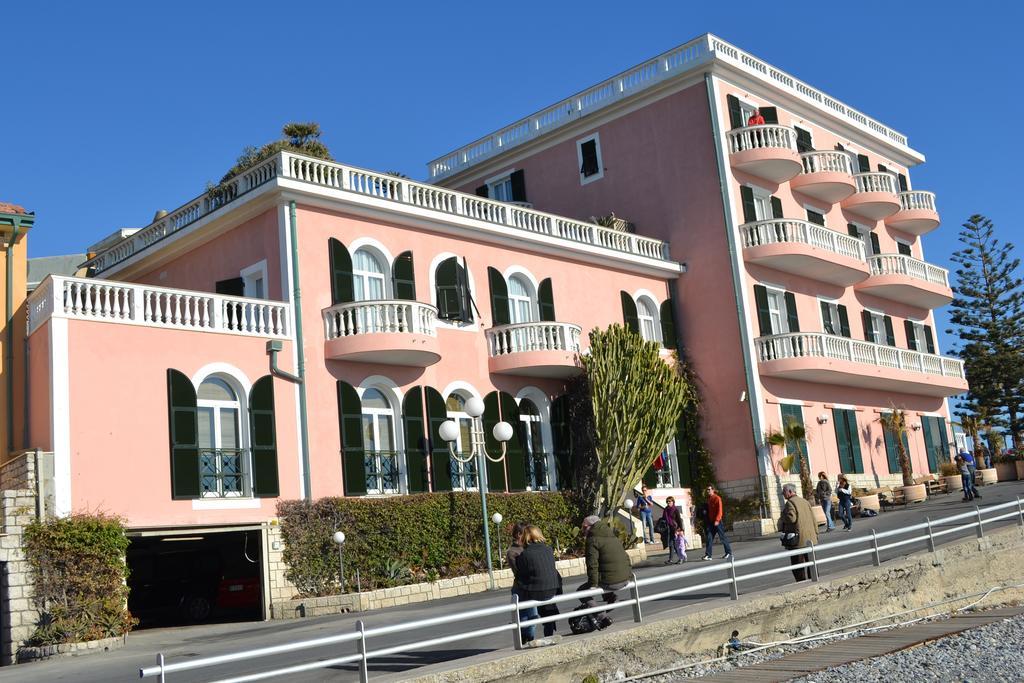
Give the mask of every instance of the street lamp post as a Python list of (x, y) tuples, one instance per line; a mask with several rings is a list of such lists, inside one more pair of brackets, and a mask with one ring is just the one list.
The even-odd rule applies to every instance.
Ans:
[(448, 442), (452, 458), (463, 464), (470, 462), (473, 458), (477, 458), (477, 481), (480, 492), (484, 535), (490, 590), (495, 589), (486, 498), (487, 484), (487, 476), (486, 465), (487, 461), (498, 463), (505, 459), (507, 451), (507, 442), (513, 437), (513, 428), (509, 423), (502, 421), (497, 423), (492, 430), (492, 435), (500, 443), (501, 453), (497, 458), (486, 452), (485, 436), (481, 417), (484, 412), (484, 404), (481, 399), (474, 397), (466, 401), (465, 412), (472, 420), (471, 439), (471, 453), (465, 456), (456, 451), (456, 444), (460, 431), (458, 426), (453, 420), (447, 420), (439, 426), (439, 433), (442, 439)]
[(336, 531), (333, 535), (333, 540), (337, 545), (339, 550), (340, 576), (341, 593), (345, 593), (344, 565), (343, 554), (343, 550), (346, 537), (345, 533), (342, 531)]
[(632, 514), (632, 510), (634, 506), (634, 502), (631, 498), (627, 498), (624, 502), (624, 506), (626, 509), (628, 517), (629, 515), (630, 527), (630, 540), (635, 536), (634, 524)]
[(500, 525), (503, 520), (503, 516), (500, 513), (496, 512), (492, 515), (491, 520), (496, 525), (497, 538), (498, 546), (497, 546), (499, 557), (499, 566), (503, 568), (503, 559), (501, 553), (501, 547), (502, 547), (500, 535)]

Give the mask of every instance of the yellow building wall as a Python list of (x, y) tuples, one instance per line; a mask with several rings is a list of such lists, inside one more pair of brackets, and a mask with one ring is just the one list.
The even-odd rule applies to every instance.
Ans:
[[(28, 446), (23, 441), (22, 425), (24, 418), (24, 400), (25, 316), (25, 304), (27, 285), (27, 232), (22, 231), (18, 236), (8, 263), (9, 253), (7, 248), (0, 249), (0, 462), (6, 462), (12, 453)], [(10, 323), (13, 339), (11, 364), (8, 368), (8, 334), (7, 277), (8, 267), (13, 272), (12, 309), (14, 314)], [(8, 381), (13, 382), (13, 424), (8, 423)], [(10, 227), (4, 226), (5, 230), (2, 236), (3, 245), (7, 244), (11, 236)]]

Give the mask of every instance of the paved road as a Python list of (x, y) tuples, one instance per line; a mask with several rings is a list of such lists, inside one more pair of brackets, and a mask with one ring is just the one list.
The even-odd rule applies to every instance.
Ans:
[[(154, 665), (156, 653), (162, 651), (171, 662), (351, 632), (357, 619), (364, 619), (368, 628), (401, 623), (505, 603), (508, 599), (508, 590), (503, 590), (360, 614), (342, 615), (284, 622), (250, 622), (148, 630), (131, 634), (124, 649), (104, 654), (71, 659), (56, 660), (0, 669), (0, 682), (37, 683), (63, 680), (90, 683), (137, 680), (139, 667)], [(399, 680), (413, 675), (412, 669), (437, 670), (454, 666), (453, 660), (495, 658), (511, 652), (511, 633), (502, 633), (458, 642), (435, 649), (398, 654), (371, 660), (370, 673), (374, 680)], [(896, 529), (931, 518), (945, 517), (974, 508), (961, 501), (958, 493), (938, 497), (909, 509), (883, 513), (874, 519), (856, 520), (853, 533), (833, 532), (822, 541), (869, 536), (870, 530), (881, 531)], [(212, 680), (315, 660), (342, 656), (355, 651), (354, 644), (345, 644), (239, 662), (223, 667), (168, 676), (171, 683)], [(727, 600), (727, 591), (714, 589), (644, 604), (645, 621), (710, 606), (703, 603)], [(355, 664), (289, 676), (288, 681), (357, 681)], [(1024, 496), (1024, 482), (1010, 482), (982, 488), (984, 505), (1014, 500), (1017, 495)], [(737, 559), (769, 554), (781, 550), (777, 540), (772, 538), (733, 544)], [(783, 589), (793, 584), (789, 572), (756, 579), (741, 585), (741, 592)], [(452, 632), (440, 627), (424, 635), (395, 634), (370, 640), (370, 651)], [(679, 567), (662, 565), (658, 556), (636, 571), (641, 578), (679, 571)], [(823, 576), (870, 564), (870, 556), (829, 565)], [(462, 623), (461, 630), (472, 630), (505, 623), (505, 617), (490, 617)], [(924, 547), (905, 546), (882, 554), (882, 561), (922, 551)], [(633, 626), (628, 609), (620, 610), (613, 631)], [(946, 542), (975, 533), (967, 532), (945, 537)], [(706, 563), (691, 562), (682, 568)], [(574, 587), (574, 581), (567, 581), (567, 589)], [(569, 633), (563, 622), (559, 631)], [(664, 590), (675, 584), (662, 584)]]

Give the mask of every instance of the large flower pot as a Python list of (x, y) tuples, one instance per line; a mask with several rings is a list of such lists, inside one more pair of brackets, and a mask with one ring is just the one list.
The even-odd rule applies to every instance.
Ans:
[(1014, 481), (1018, 479), (1016, 463), (1012, 462), (1006, 462), (1002, 463), (998, 463), (995, 465), (998, 481)]
[(878, 494), (872, 494), (868, 495), (857, 496), (857, 500), (858, 504), (861, 511), (868, 509), (878, 512), (880, 509), (880, 502)]
[(988, 485), (997, 483), (999, 479), (997, 471), (995, 468), (988, 468), (984, 469), (978, 469), (976, 474), (980, 475), (981, 479), (980, 483), (983, 485)]
[(924, 484), (915, 484), (915, 485), (899, 487), (904, 491), (904, 499), (907, 504), (921, 502), (927, 499), (927, 486)]
[(963, 480), (961, 475), (954, 475), (950, 476), (943, 476), (942, 479), (945, 485), (947, 492), (951, 492), (962, 491), (963, 487)]
[(814, 514), (815, 521), (817, 525), (826, 525), (826, 517), (823, 509), (820, 504), (815, 503), (811, 503), (811, 507)]
[(1018, 460), (1014, 462), (1018, 480), (1024, 480), (1024, 460)]

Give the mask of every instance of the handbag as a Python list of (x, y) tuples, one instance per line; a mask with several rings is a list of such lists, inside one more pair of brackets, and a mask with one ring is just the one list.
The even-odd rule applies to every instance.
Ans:
[(655, 524), (654, 528), (655, 532), (659, 534), (665, 534), (668, 530), (668, 525), (667, 520), (662, 516)]
[(783, 533), (780, 539), (783, 547), (787, 549), (795, 549), (799, 547), (799, 534), (793, 532)]

